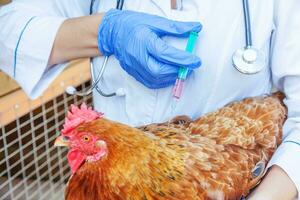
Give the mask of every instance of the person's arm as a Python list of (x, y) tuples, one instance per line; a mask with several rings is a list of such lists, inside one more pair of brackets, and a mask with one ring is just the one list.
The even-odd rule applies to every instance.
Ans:
[(98, 28), (100, 23), (102, 19), (103, 14), (96, 14), (94, 15), (68, 19), (64, 21), (59, 30), (56, 36), (55, 40), (49, 60), (48, 65), (52, 66), (67, 61), (79, 58), (94, 57), (100, 55), (98, 48), (97, 36), (98, 32)]
[(0, 70), (4, 72), (12, 78), (16, 80), (29, 97), (33, 99), (41, 95), (43, 92), (65, 67), (66, 63), (59, 64), (54, 67), (48, 68), (49, 59), (56, 36), (60, 28), (68, 18), (73, 18), (88, 15), (89, 11), (89, 2), (80, 0), (72, 0), (72, 2), (68, 2), (57, 0), (33, 0), (29, 1), (25, 0), (12, 1), (10, 4), (0, 7)]
[(293, 200), (296, 198), (300, 200), (300, 142), (300, 62), (299, 58), (300, 52), (300, 42), (299, 38), (300, 30), (300, 4), (299, 0), (274, 0), (274, 20), (275, 28), (272, 40), (271, 55), (271, 71), (274, 85), (286, 95), (284, 102), (288, 110), (287, 120), (286, 121), (283, 128), (283, 141), (274, 154), (268, 165), (269, 171), (261, 183), (253, 192), (249, 197), (250, 200)]
[(285, 171), (280, 168), (279, 166), (275, 165), (269, 169), (269, 170), (265, 177), (257, 188), (248, 196), (247, 200), (293, 200), (296, 198), (297, 194), (297, 190), (294, 183), (293, 182), (288, 176)]

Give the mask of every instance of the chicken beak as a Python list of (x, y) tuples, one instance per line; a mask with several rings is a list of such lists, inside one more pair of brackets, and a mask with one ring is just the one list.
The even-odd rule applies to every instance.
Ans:
[(65, 147), (69, 147), (70, 143), (69, 142), (65, 137), (61, 136), (57, 137), (54, 143), (54, 146), (57, 147), (61, 146)]

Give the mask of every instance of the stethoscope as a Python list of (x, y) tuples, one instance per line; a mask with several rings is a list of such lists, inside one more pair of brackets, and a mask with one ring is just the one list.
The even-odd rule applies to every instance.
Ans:
[[(110, 56), (105, 56), (105, 57), (97, 77), (95, 77), (94, 72), (94, 66), (92, 58), (90, 58), (90, 69), (92, 84), (90, 88), (86, 90), (80, 92), (73, 86), (68, 86), (65, 91), (69, 94), (71, 95), (84, 96), (90, 95), (95, 88), (96, 90), (101, 96), (106, 97), (121, 96), (125, 96), (125, 90), (122, 88), (117, 89), (117, 91), (112, 93), (106, 93), (101, 90), (98, 86), (98, 84), (101, 80), (103, 76), (109, 57)], [(117, 9), (121, 10), (123, 9), (124, 1), (125, 0), (117, 0), (116, 10)], [(91, 0), (90, 7), (90, 16), (93, 12), (93, 8), (95, 1), (96, 0)]]
[(264, 68), (265, 68), (267, 63), (265, 53), (261, 50), (259, 50), (253, 47), (252, 40), (251, 22), (250, 17), (248, 0), (243, 0), (243, 7), (245, 26), (245, 33), (246, 45), (244, 48), (236, 50), (232, 57), (232, 61), (235, 68), (240, 72), (244, 74), (255, 74), (259, 72)]
[[(243, 4), (243, 9), (245, 28), (245, 32), (246, 46), (240, 49), (236, 50), (232, 57), (232, 61), (233, 65), (237, 70), (243, 74), (255, 74), (261, 71), (265, 68), (267, 63), (266, 58), (264, 52), (253, 47), (252, 40), (251, 22), (250, 17), (248, 0), (242, 0)], [(94, 66), (91, 57), (90, 66), (92, 84), (90, 88), (84, 91), (77, 91), (75, 87), (69, 85), (66, 89), (66, 92), (71, 95), (84, 96), (90, 95), (95, 88), (99, 94), (104, 97), (122, 96), (126, 95), (124, 88), (119, 88), (116, 92), (110, 93), (106, 93), (101, 90), (98, 85), (102, 78), (109, 58), (110, 57), (106, 56), (105, 57), (97, 77), (95, 77), (94, 72)], [(124, 0), (117, 0), (117, 4), (116, 8), (122, 10), (124, 4)], [(91, 0), (90, 9), (90, 14), (92, 14), (93, 7), (95, 0)], [(177, 0), (177, 7), (182, 8), (182, 0)]]

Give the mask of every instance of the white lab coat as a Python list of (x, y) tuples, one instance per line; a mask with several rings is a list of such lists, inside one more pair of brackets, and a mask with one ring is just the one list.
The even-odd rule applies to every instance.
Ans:
[[(175, 115), (182, 114), (188, 115), (194, 118), (221, 107), (230, 102), (248, 97), (269, 93), (273, 85), (286, 93), (285, 103), (288, 108), (288, 118), (284, 126), (284, 141), (271, 159), (269, 166), (276, 164), (285, 170), (300, 191), (300, 58), (300, 0), (256, 0), (250, 1), (250, 9), (252, 24), (253, 43), (256, 48), (261, 49), (268, 55), (269, 66), (259, 73), (254, 75), (245, 75), (238, 72), (232, 65), (231, 57), (235, 50), (245, 46), (242, 4), (241, 0), (228, 0), (224, 1), (212, 0), (183, 0), (184, 11), (171, 10), (169, 0), (127, 0), (123, 8), (160, 15), (172, 19), (187, 21), (200, 21), (204, 26), (199, 38), (195, 53), (202, 59), (202, 66), (194, 72), (186, 82), (183, 95), (175, 110), (172, 112), (170, 103), (171, 99), (171, 87), (157, 90), (150, 90), (142, 85), (122, 70), (116, 59), (112, 56), (100, 87), (107, 92), (112, 92), (122, 87), (125, 91), (127, 96), (107, 98), (101, 97), (98, 93), (94, 92), (94, 101), (96, 109), (105, 113), (107, 117), (127, 124), (136, 125), (165, 121)], [(19, 0), (0, 9), (0, 68), (18, 81), (27, 94), (33, 98), (38, 96), (64, 68), (64, 64), (47, 69), (46, 65), (56, 33), (61, 24), (66, 18), (87, 15), (89, 11), (89, 1), (83, 0)], [(97, 0), (93, 12), (102, 12), (114, 7), (116, 3), (111, 0), (102, 0), (100, 4)], [(187, 39), (163, 38), (169, 43), (183, 50)], [(100, 66), (104, 58), (94, 58), (94, 65)]]

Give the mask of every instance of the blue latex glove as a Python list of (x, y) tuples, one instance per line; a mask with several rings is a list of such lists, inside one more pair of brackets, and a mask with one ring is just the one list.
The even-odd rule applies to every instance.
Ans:
[(112, 9), (103, 17), (102, 22), (99, 27), (98, 38), (98, 46), (101, 53), (106, 56), (114, 54), (119, 61), (121, 66), (127, 73), (131, 75), (137, 80), (149, 88), (156, 89), (166, 87), (175, 83), (180, 65), (190, 69), (189, 71), (201, 65), (200, 58), (190, 53), (175, 48), (165, 43), (161, 38), (163, 36), (187, 37), (191, 31), (199, 32), (202, 27), (200, 23), (194, 22), (182, 22), (172, 21), (161, 17), (133, 11), (123, 11)]

